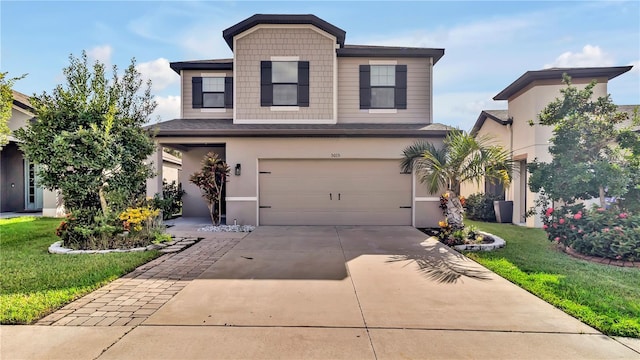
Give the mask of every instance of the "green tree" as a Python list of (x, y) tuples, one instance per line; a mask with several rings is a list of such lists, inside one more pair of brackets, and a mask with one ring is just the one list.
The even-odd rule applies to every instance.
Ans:
[(203, 157), (201, 164), (202, 166), (200, 171), (192, 174), (189, 180), (200, 188), (202, 196), (207, 204), (212, 222), (215, 226), (220, 224), (222, 207), (222, 196), (225, 184), (228, 180), (230, 169), (224, 160), (220, 159), (217, 153), (210, 152)]
[(25, 75), (15, 78), (7, 78), (7, 73), (3, 71), (0, 75), (0, 150), (8, 143), (8, 137), (11, 133), (8, 123), (12, 115), (13, 97), (13, 93), (12, 89), (15, 82), (25, 77)]
[[(616, 141), (622, 135), (621, 124), (629, 118), (628, 114), (619, 111), (609, 95), (593, 100), (593, 89), (597, 83), (593, 81), (581, 90), (571, 84), (571, 78), (565, 74), (562, 81), (568, 86), (561, 90), (562, 97), (558, 98), (545, 107), (538, 116), (539, 124), (553, 127), (553, 135), (550, 140), (549, 152), (553, 158), (550, 163), (539, 162), (536, 158), (528, 167), (530, 173), (529, 184), (531, 191), (538, 192), (543, 190), (552, 201), (561, 201), (568, 205), (575, 204), (577, 200), (585, 200), (599, 197), (601, 207), (605, 207), (605, 196), (623, 196), (632, 188), (637, 187), (639, 179), (633, 176), (630, 161), (634, 156), (632, 152), (622, 147)], [(627, 136), (629, 149), (633, 147), (632, 143), (633, 137)], [(637, 164), (637, 153), (635, 157)]]
[(438, 147), (425, 141), (418, 141), (404, 150), (401, 165), (403, 171), (414, 171), (419, 181), (427, 186), (429, 193), (434, 194), (445, 189), (449, 200), (447, 204), (447, 221), (453, 228), (463, 228), (462, 215), (464, 210), (457, 196), (460, 190), (460, 185), (466, 181), (478, 183), (483, 179), (500, 183), (508, 186), (511, 182), (514, 165), (509, 152), (500, 146), (493, 144), (490, 136), (474, 137), (465, 132), (457, 130), (449, 133), (444, 140), (443, 147)]
[[(19, 145), (26, 157), (40, 165), (40, 184), (49, 189), (60, 191), (64, 199), (65, 207), (73, 216), (75, 224), (90, 228), (100, 222), (99, 218), (115, 218), (114, 212), (118, 212), (134, 204), (143, 195), (147, 177), (152, 176), (152, 167), (144, 162), (154, 149), (153, 137), (143, 127), (156, 105), (150, 92), (150, 82), (143, 90), (143, 84), (133, 59), (120, 78), (114, 65), (112, 78), (107, 77), (103, 63), (96, 62), (90, 68), (85, 51), (79, 59), (70, 55), (70, 65), (63, 70), (67, 84), (57, 86), (50, 94), (45, 92), (32, 98), (32, 105), (36, 112), (37, 120), (26, 127), (17, 131), (15, 136), (23, 142)], [(72, 225), (65, 233), (70, 235), (64, 241), (82, 245), (88, 240), (86, 232), (75, 231)]]

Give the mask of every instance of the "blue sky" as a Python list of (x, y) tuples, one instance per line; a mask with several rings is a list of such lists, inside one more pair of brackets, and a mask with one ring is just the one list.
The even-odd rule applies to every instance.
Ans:
[(470, 130), (481, 109), (506, 109), (506, 102), (496, 102), (490, 99), (526, 71), (550, 67), (635, 65), (633, 70), (611, 81), (608, 88), (616, 104), (640, 104), (640, 1), (576, 2), (513, 2), (357, 1), (350, 2), (308, 1), (287, 2), (211, 1), (190, 2), (154, 1), (119, 2), (113, 1), (50, 1), (44, 2), (3, 0), (0, 6), (1, 34), (0, 70), (14, 76), (27, 73), (27, 77), (16, 84), (14, 89), (30, 95), (52, 90), (63, 78), (61, 69), (67, 65), (69, 54), (79, 55), (85, 49), (91, 58), (124, 68), (134, 56), (141, 72), (153, 81), (153, 92), (159, 105), (153, 119), (168, 120), (179, 116), (179, 76), (169, 69), (168, 62), (189, 60), (231, 57), (231, 52), (222, 38), (222, 30), (256, 13), (311, 13), (345, 30), (347, 44), (394, 45), (445, 48), (445, 55), (434, 68), (434, 121)]

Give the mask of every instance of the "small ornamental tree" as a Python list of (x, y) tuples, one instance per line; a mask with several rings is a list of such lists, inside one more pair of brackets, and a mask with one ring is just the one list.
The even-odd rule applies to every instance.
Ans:
[(15, 81), (22, 79), (25, 75), (15, 78), (7, 78), (7, 72), (0, 73), (0, 150), (8, 143), (8, 137), (10, 134), (10, 129), (7, 122), (10, 120), (12, 114), (13, 98), (13, 93), (12, 88)]
[(492, 180), (505, 185), (509, 185), (512, 179), (513, 163), (509, 152), (500, 146), (491, 143), (491, 138), (487, 136), (475, 137), (462, 131), (456, 130), (449, 133), (444, 140), (444, 146), (440, 148), (424, 141), (418, 141), (404, 150), (401, 167), (404, 172), (414, 171), (420, 182), (426, 185), (429, 193), (434, 194), (443, 189), (447, 189), (446, 193), (441, 197), (441, 205), (446, 215), (446, 226), (455, 230), (464, 228), (463, 220), (464, 208), (458, 196), (460, 189), (460, 184), (466, 181), (479, 182), (484, 178), (488, 181)]
[(63, 232), (65, 244), (83, 248), (89, 247), (93, 237), (104, 237), (100, 229), (112, 233), (118, 214), (128, 208), (136, 205), (144, 194), (146, 179), (153, 175), (151, 166), (144, 163), (154, 150), (153, 137), (143, 127), (156, 105), (150, 92), (150, 83), (143, 89), (140, 74), (136, 71), (134, 59), (120, 78), (114, 65), (112, 77), (108, 78), (103, 64), (97, 61), (90, 67), (85, 53), (79, 58), (70, 55), (70, 65), (63, 70), (66, 80), (65, 85), (59, 85), (51, 92), (32, 97), (31, 101), (38, 119), (16, 132), (17, 138), (22, 141), (20, 148), (30, 160), (40, 164), (40, 184), (51, 190), (59, 190), (64, 199), (65, 207), (71, 214)]
[[(599, 197), (600, 207), (605, 207), (605, 196), (623, 196), (631, 189), (635, 189), (640, 183), (640, 178), (633, 176), (634, 164), (637, 172), (638, 162), (638, 153), (628, 150), (633, 148), (638, 136), (627, 130), (620, 130), (621, 124), (629, 118), (625, 112), (619, 112), (609, 95), (592, 100), (594, 81), (581, 90), (571, 84), (570, 77), (565, 74), (562, 81), (568, 86), (561, 90), (562, 96), (549, 104), (538, 116), (539, 124), (553, 127), (553, 135), (550, 140), (549, 152), (554, 159), (549, 163), (543, 163), (536, 159), (527, 167), (530, 172), (529, 185), (532, 192), (543, 191), (552, 201), (561, 201), (568, 205), (575, 204), (577, 200), (585, 200)], [(616, 142), (621, 136), (626, 149)]]
[(202, 195), (206, 202), (208, 207), (212, 223), (216, 226), (220, 224), (222, 208), (222, 198), (224, 187), (230, 173), (230, 169), (224, 160), (220, 159), (217, 153), (210, 152), (204, 156), (201, 162), (202, 167), (200, 171), (192, 174), (189, 180), (200, 188)]

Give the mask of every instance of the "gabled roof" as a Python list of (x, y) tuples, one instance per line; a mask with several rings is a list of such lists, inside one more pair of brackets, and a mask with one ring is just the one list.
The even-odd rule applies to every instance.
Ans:
[(176, 73), (180, 74), (180, 70), (233, 70), (233, 59), (228, 58), (224, 59), (197, 60), (191, 61), (171, 62), (170, 66)]
[(427, 48), (405, 47), (379, 46), (365, 45), (344, 45), (344, 47), (336, 50), (337, 56), (342, 57), (432, 57), (434, 66), (440, 58), (444, 55), (444, 49), (438, 48)]
[(30, 102), (30, 97), (20, 92), (13, 90), (12, 89), (13, 97), (13, 105), (14, 105), (24, 110), (31, 112), (35, 111), (34, 110)]
[(441, 138), (454, 128), (441, 124), (379, 124), (349, 123), (327, 124), (234, 124), (231, 119), (176, 119), (147, 126), (147, 128), (157, 131), (156, 137), (187, 136), (194, 136), (199, 137), (203, 136), (212, 137), (238, 136), (255, 137), (285, 137), (289, 136), (304, 137), (338, 137), (342, 136), (357, 137), (406, 137), (419, 138), (432, 137)]
[(494, 121), (501, 125), (513, 124), (513, 119), (508, 116), (508, 110), (483, 110), (480, 114), (470, 133), (471, 135), (475, 135), (482, 127), (487, 119), (493, 120)]
[(233, 37), (259, 24), (310, 24), (336, 37), (338, 43), (341, 47), (344, 45), (346, 33), (345, 31), (321, 19), (314, 15), (308, 14), (304, 15), (290, 14), (256, 14), (228, 28), (223, 31), (223, 37), (229, 46), (233, 51)]
[(573, 78), (586, 78), (593, 79), (601, 77), (606, 77), (610, 80), (630, 70), (633, 66), (621, 66), (617, 67), (593, 67), (571, 68), (553, 68), (526, 72), (494, 97), (493, 100), (507, 100), (513, 95), (534, 81), (539, 80), (545, 80), (554, 79), (561, 80), (564, 73), (566, 73)]

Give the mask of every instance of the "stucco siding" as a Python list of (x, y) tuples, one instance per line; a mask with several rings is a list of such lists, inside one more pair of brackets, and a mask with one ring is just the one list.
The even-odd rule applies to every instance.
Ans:
[[(338, 123), (431, 123), (431, 88), (432, 84), (430, 59), (426, 58), (393, 58), (385, 59), (377, 58), (373, 59), (361, 58), (339, 57), (338, 62)], [(384, 61), (397, 61), (398, 65), (407, 64), (407, 109), (398, 109), (396, 113), (372, 113), (368, 110), (360, 110), (359, 65), (369, 65), (369, 60)]]
[[(299, 120), (321, 120), (332, 121), (334, 117), (334, 89), (335, 37), (319, 31), (303, 26), (292, 26), (268, 27), (263, 25), (257, 27), (249, 33), (238, 35), (235, 40), (234, 52), (235, 90), (235, 103), (236, 111), (234, 121), (267, 120), (285, 122)], [(309, 61), (309, 107), (300, 107), (295, 111), (273, 111), (269, 106), (262, 107), (260, 101), (261, 81), (261, 61), (272, 61), (272, 57), (297, 57), (299, 61)]]
[[(193, 148), (183, 154), (183, 168), (181, 178), (185, 191), (183, 216), (188, 217), (200, 217), (207, 216), (207, 209), (200, 195), (198, 188), (188, 182), (188, 176), (199, 168), (199, 163), (203, 155), (209, 150), (217, 150), (223, 154), (232, 171), (226, 194), (226, 214), (228, 223), (234, 220), (241, 224), (256, 224), (258, 216), (259, 186), (259, 177), (258, 168), (261, 160), (284, 159), (333, 160), (333, 161), (366, 159), (377, 160), (392, 160), (398, 163), (397, 171), (400, 172), (400, 160), (403, 149), (414, 141), (413, 139), (389, 138), (246, 138), (226, 138), (217, 140), (220, 144), (224, 143), (225, 149)], [(438, 213), (438, 201), (422, 201), (416, 207), (415, 217), (422, 226), (436, 226), (440, 216), (436, 217), (431, 214)], [(204, 143), (207, 139), (203, 138), (173, 138), (164, 140), (168, 143), (195, 144)], [(416, 184), (416, 195), (431, 196), (426, 194), (422, 184)], [(235, 176), (233, 170), (237, 163), (241, 165), (241, 176)]]
[(192, 104), (193, 100), (192, 81), (192, 77), (204, 77), (208, 76), (223, 77), (233, 77), (233, 71), (215, 70), (183, 70), (181, 79), (182, 83), (182, 118), (215, 119), (232, 119), (233, 115), (233, 109), (229, 108), (204, 109), (200, 108), (194, 109)]

